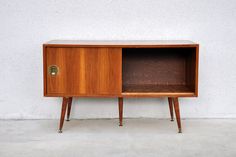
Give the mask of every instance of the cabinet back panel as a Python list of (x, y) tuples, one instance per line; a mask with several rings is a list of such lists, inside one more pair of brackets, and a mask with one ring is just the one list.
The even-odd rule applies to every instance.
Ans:
[[(145, 87), (144, 91), (148, 91), (147, 87), (153, 84), (153, 87), (149, 90), (157, 92), (161, 87), (169, 86), (178, 87), (189, 87), (185, 89), (187, 89), (194, 92), (195, 76), (195, 63), (196, 65), (195, 59), (196, 59), (195, 55), (196, 49), (194, 48), (123, 48), (122, 52), (123, 54), (123, 64), (122, 68), (123, 74), (122, 78), (123, 82), (123, 91), (132, 91), (136, 89), (127, 89), (130, 87), (134, 87), (140, 91)], [(169, 90), (173, 92), (172, 88)], [(156, 85), (156, 90), (154, 89)]]

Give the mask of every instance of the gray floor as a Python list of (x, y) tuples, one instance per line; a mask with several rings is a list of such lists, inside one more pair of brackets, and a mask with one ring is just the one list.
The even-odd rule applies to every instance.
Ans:
[(118, 119), (104, 120), (73, 120), (64, 123), (64, 132), (61, 134), (57, 133), (58, 120), (21, 120), (17, 121), (11, 120), (0, 120), (0, 157), (10, 157), (14, 156), (21, 157), (57, 157), (64, 156), (68, 157), (72, 156), (83, 157), (127, 157), (171, 157), (190, 157), (194, 156), (221, 157), (236, 157), (236, 119), (220, 119), (182, 120), (183, 130), (183, 134), (178, 134), (177, 131), (176, 122), (170, 122), (169, 120), (149, 119), (125, 119), (123, 128), (118, 126)]

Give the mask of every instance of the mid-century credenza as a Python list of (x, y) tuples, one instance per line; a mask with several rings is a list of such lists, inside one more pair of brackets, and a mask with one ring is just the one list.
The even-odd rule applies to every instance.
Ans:
[(88, 41), (66, 40), (54, 40), (43, 44), (44, 87), (44, 96), (51, 97), (62, 97), (62, 103), (61, 116), (59, 128), (59, 132), (62, 132), (65, 115), (67, 111), (67, 120), (69, 121), (71, 107), (73, 97), (113, 97), (118, 99), (119, 117), (119, 125), (122, 126), (123, 112), (123, 98), (137, 97), (141, 98), (146, 97), (164, 97), (168, 98), (171, 120), (173, 122), (173, 110), (175, 112), (178, 130), (181, 134), (181, 124), (178, 97), (198, 97), (198, 71), (199, 49), (199, 45), (191, 41), (182, 40), (166, 41), (107, 41)]

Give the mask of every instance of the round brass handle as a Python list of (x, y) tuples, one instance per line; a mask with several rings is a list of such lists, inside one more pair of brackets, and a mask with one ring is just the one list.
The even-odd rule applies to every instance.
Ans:
[(58, 74), (59, 69), (56, 65), (52, 65), (48, 67), (48, 71), (50, 75), (54, 76)]

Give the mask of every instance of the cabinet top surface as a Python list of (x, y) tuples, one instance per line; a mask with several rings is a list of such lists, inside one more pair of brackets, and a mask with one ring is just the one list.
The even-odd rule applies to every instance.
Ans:
[(45, 43), (45, 45), (52, 45), (58, 46), (56, 45), (73, 46), (130, 46), (128, 45), (139, 46), (163, 46), (170, 45), (170, 46), (174, 45), (179, 46), (184, 45), (188, 46), (189, 45), (198, 45), (197, 43), (187, 40), (52, 40), (50, 41)]

